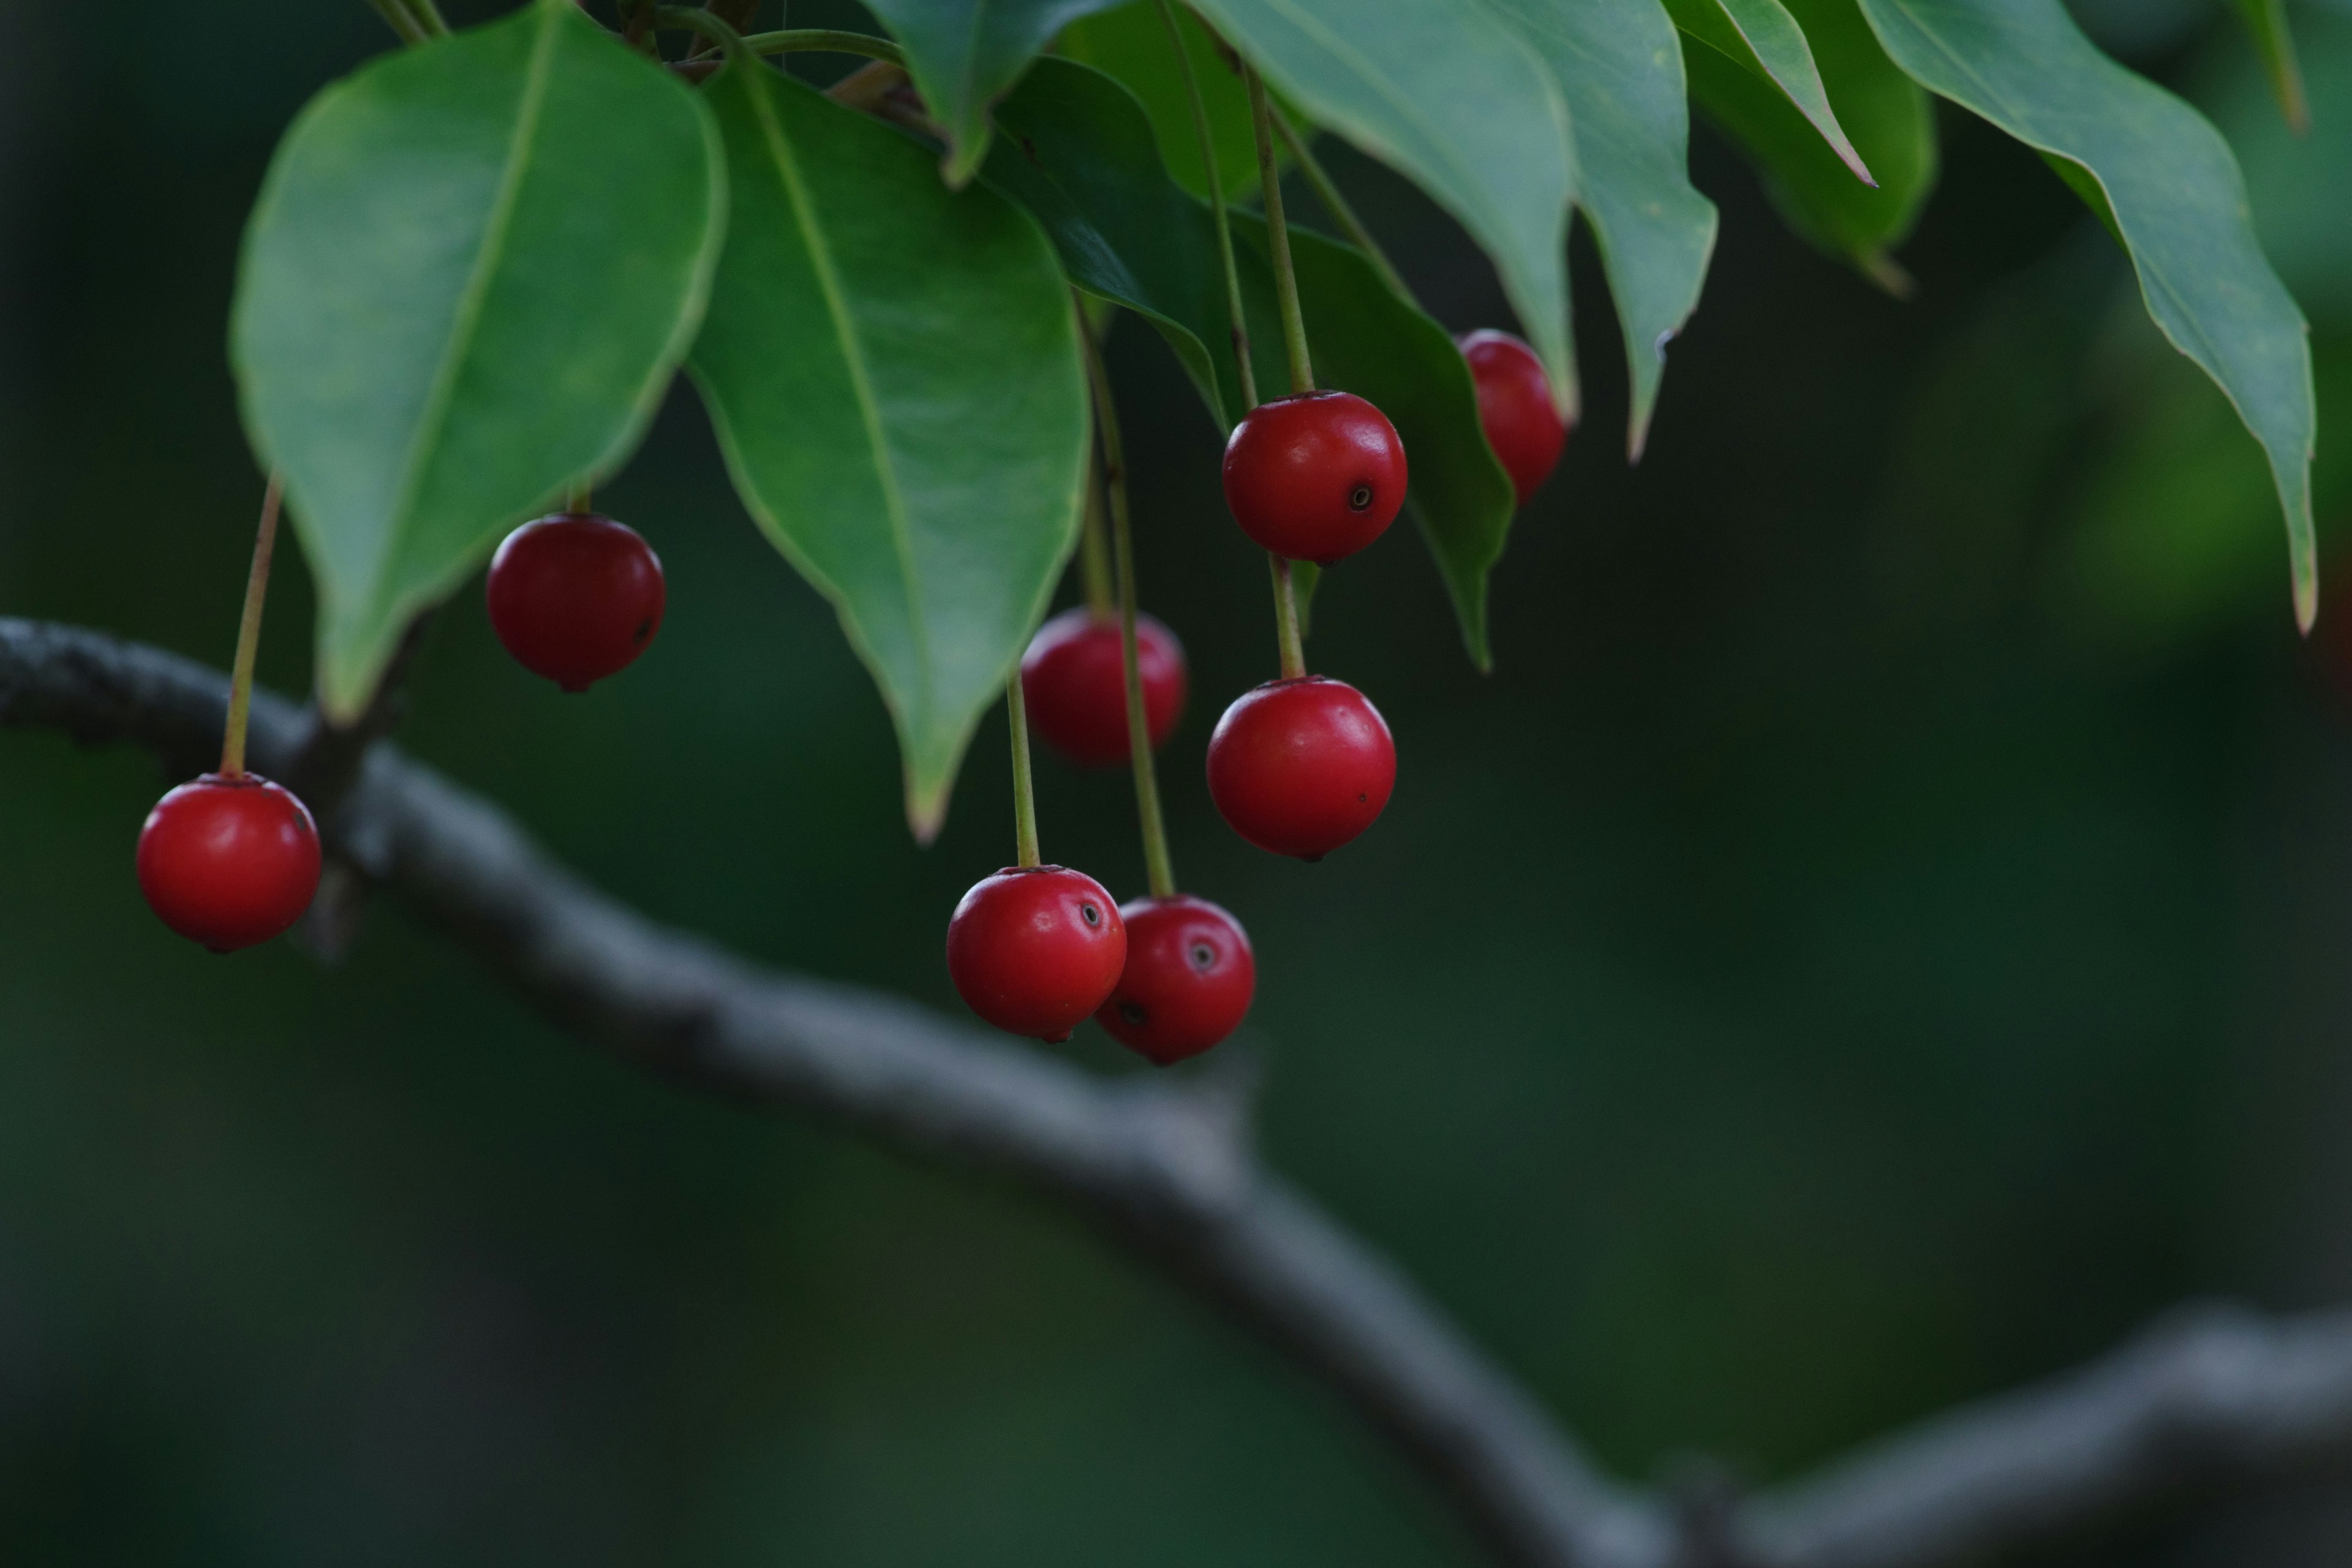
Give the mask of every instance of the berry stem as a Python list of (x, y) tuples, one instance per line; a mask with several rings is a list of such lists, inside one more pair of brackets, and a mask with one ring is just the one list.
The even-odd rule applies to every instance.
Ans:
[(425, 41), (429, 36), (425, 27), (409, 11), (402, 0), (369, 0), (372, 5), (404, 43), (411, 45)]
[(832, 29), (785, 29), (744, 36), (719, 16), (699, 7), (662, 5), (655, 9), (655, 24), (661, 27), (692, 31), (728, 49), (740, 48), (755, 55), (773, 55), (795, 52), (838, 52), (903, 64), (904, 53), (894, 42), (866, 34)]
[(1276, 157), (1269, 104), (1262, 76), (1244, 60), (1243, 73), (1249, 92), (1266, 224), (1289, 367), (1292, 395), (1303, 395), (1316, 389), (1291, 255)]
[(1137, 628), (1138, 595), (1129, 508), (1124, 473), (1123, 446), (1111, 387), (1091, 326), (1081, 307), (1079, 316), (1103, 460), (1103, 487), (1108, 495), (1116, 563), (1128, 732), (1149, 889), (1153, 898), (1171, 897), (1176, 889), (1156, 778), (1156, 770), (1140, 674)]
[(1208, 113), (1171, 0), (1156, 0), (1171, 45), (1190, 105), (1203, 166), (1227, 298), (1231, 338), (1244, 413), (1258, 404), (1245, 315), (1223, 181)]
[(1016, 668), (1007, 686), (1015, 811), (1017, 865), (1024, 869), (1041, 865), (1024, 697), (1021, 676)]
[(1276, 602), (1281, 675), (1284, 679), (1296, 679), (1307, 674), (1291, 563), (1282, 556), (1268, 552)]
[(1311, 150), (1310, 144), (1277, 110), (1270, 114), (1275, 128), (1297, 163), (1316, 196), (1336, 224), (1364, 256), (1385, 284), (1402, 300), (1417, 305), (1414, 295)]
[[(1108, 620), (1116, 611), (1108, 547), (1106, 542), (1103, 512), (1103, 475), (1097, 465), (1097, 471), (1089, 475), (1080, 542), (1080, 562), (1087, 607), (1096, 621)], [(1092, 335), (1087, 330), (1081, 306), (1081, 331), (1087, 335), (1090, 371), (1094, 363)]]
[(440, 13), (435, 0), (406, 0), (409, 8), (429, 37), (449, 36), (451, 29)]
[(248, 577), (232, 674), (232, 684), (219, 773), (232, 779), (245, 774), (251, 693), (268, 579), (282, 498), (282, 475), (273, 470), (266, 489)]
[(584, 515), (593, 511), (593, 488), (587, 480), (583, 479), (570, 488), (567, 493), (566, 510), (576, 515)]

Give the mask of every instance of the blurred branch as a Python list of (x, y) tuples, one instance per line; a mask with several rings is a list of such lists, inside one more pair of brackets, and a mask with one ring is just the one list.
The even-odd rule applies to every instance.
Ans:
[[(557, 1020), (657, 1074), (704, 1091), (816, 1112), (911, 1151), (1013, 1172), (1068, 1203), (1293, 1356), (1421, 1464), (1502, 1561), (1532, 1568), (1924, 1568), (2047, 1539), (2189, 1490), (2285, 1472), (2352, 1450), (2352, 1312), (2275, 1321), (2219, 1310), (2177, 1320), (2088, 1369), (1924, 1423), (1793, 1487), (1684, 1507), (1602, 1477), (1517, 1383), (1486, 1360), (1400, 1271), (1257, 1163), (1247, 1140), (1247, 1063), (1171, 1078), (1102, 1080), (1055, 1058), (880, 994), (757, 968), (691, 936), (658, 926), (577, 880), (498, 810), (379, 742), (323, 826), (333, 850), (474, 950)], [(188, 773), (206, 763), (226, 710), (226, 678), (180, 658), (79, 628), (0, 617), (0, 726), (58, 729), (88, 743), (132, 742)], [(251, 751), (262, 772), (280, 773), (299, 759), (311, 729), (294, 703), (256, 692)]]

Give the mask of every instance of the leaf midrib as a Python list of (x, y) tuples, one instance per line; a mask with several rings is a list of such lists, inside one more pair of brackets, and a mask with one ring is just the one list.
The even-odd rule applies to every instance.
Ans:
[[(544, 6), (540, 35), (534, 45), (505, 166), (472, 268), (452, 319), (450, 336), (419, 417), (394, 509), (388, 546), (405, 538), (419, 486), (449, 415), (457, 380), (477, 332), (490, 284), (500, 260), (529, 163), (525, 151), (536, 136), (547, 95), (561, 14)], [(384, 589), (383, 570), (398, 552), (388, 547), (380, 558), (369, 599), (380, 597)]]
[(904, 501), (898, 488), (862, 345), (855, 332), (835, 262), (814, 220), (814, 207), (765, 83), (745, 82), (760, 126), (761, 137), (811, 259), (841, 350), (874, 456), (874, 468), (884, 495), (892, 543), (900, 566), (910, 636), (916, 647), (917, 711), (928, 721), (933, 700), (931, 657)]

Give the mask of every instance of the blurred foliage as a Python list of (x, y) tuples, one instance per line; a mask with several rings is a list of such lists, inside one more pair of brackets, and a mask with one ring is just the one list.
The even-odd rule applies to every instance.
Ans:
[[(1179, 876), (1245, 918), (1260, 952), (1269, 1154), (1411, 1270), (1613, 1464), (1652, 1477), (1701, 1448), (1769, 1478), (1944, 1403), (2070, 1363), (2186, 1293), (2224, 1289), (2288, 1307), (2352, 1292), (2343, 1223), (2352, 1102), (2352, 722), (2292, 632), (2261, 459), (2196, 373), (2131, 328), (2128, 267), (2041, 163), (1965, 116), (1945, 115), (1943, 194), (1900, 257), (1920, 289), (1899, 305), (1784, 233), (1739, 156), (1702, 132), (1693, 173), (1723, 210), (1721, 253), (1638, 470), (1619, 458), (1620, 356), (1588, 343), (1589, 430), (1520, 526), (1496, 586), (1496, 674), (1465, 668), (1438, 584), (1402, 536), (1328, 574), (1314, 657), (1374, 694), (1401, 736), (1402, 786), (1380, 830), (1319, 868), (1256, 856), (1215, 821), (1198, 769), (1214, 709), (1272, 668), (1262, 565), (1221, 513), (1213, 426), (1160, 342), (1130, 325), (1111, 344), (1129, 413), (1145, 597), (1190, 643), (1199, 695), (1164, 763)], [(1063, 1217), (994, 1183), (908, 1164), (819, 1127), (697, 1100), (583, 1051), (394, 906), (377, 907), (346, 965), (321, 970), (285, 945), (223, 962), (171, 939), (139, 905), (128, 851), (161, 782), (142, 758), (1, 735), (0, 1557), (66, 1564), (1128, 1564), (1468, 1563), (1472, 1552), (1410, 1475), (1317, 1388)], [(88, 621), (225, 663), (260, 485), (239, 440), (221, 346), (236, 237), (277, 129), (317, 84), (383, 44), (366, 9), (269, 0), (238, 15), (154, 5), (45, 16), (0, 55), (0, 612)], [(939, 847), (905, 841), (889, 726), (831, 618), (740, 515), (690, 393), (604, 499), (663, 552), (673, 598), (659, 645), (593, 697), (565, 700), (503, 658), (469, 586), (437, 623), (404, 742), (514, 811), (603, 886), (760, 957), (951, 1004), (938, 944), (956, 893), (1004, 856), (1007, 793), (992, 722)], [(2221, 5), (2141, 62), (2211, 105), (2247, 161), (2257, 216), (2318, 333), (2324, 407), (2347, 405), (2343, 133), (2352, 118), (2343, 24), (2297, 10), (2315, 131), (2285, 139), (2242, 31)], [(1380, 169), (1339, 156), (1335, 171), (1449, 327), (1505, 321), (1501, 294), (1458, 232)], [(2162, 1521), (2073, 1549), (2069, 1560), (2304, 1563), (2342, 1554), (2313, 1510), (2261, 1536)], [(1140, 883), (1124, 780), (1044, 767), (1046, 849), (1127, 890)], [(273, 602), (263, 678), (302, 688), (309, 585), (290, 561)], [(2324, 426), (2322, 520), (2343, 523), (2348, 479)], [(1071, 1050), (1102, 1071), (1131, 1069), (1091, 1030)], [(797, 26), (856, 20), (812, 2)]]

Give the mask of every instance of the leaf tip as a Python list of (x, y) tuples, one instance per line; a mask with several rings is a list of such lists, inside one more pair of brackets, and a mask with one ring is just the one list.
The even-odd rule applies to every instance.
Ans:
[(2294, 574), (2294, 602), (2298, 631), (2307, 637), (2314, 629), (2318, 610), (2319, 585), (2315, 563), (2298, 555)]
[(906, 811), (910, 834), (919, 847), (928, 848), (935, 842), (943, 826), (948, 806), (949, 785), (944, 782), (926, 789), (910, 778), (907, 788)]

